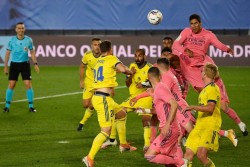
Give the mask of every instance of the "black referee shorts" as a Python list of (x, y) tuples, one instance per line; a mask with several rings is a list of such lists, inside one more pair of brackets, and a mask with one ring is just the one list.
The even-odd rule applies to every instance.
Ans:
[(18, 63), (16, 62), (12, 62), (10, 63), (9, 76), (9, 80), (13, 80), (18, 81), (19, 74), (21, 73), (22, 79), (25, 80), (31, 80), (31, 72), (30, 63), (28, 62), (22, 62)]

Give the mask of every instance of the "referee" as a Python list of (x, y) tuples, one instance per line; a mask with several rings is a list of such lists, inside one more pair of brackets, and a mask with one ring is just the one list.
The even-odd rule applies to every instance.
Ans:
[[(33, 106), (33, 102), (34, 94), (32, 87), (31, 76), (31, 70), (29, 61), (28, 52), (30, 49), (30, 53), (34, 66), (36, 72), (39, 73), (39, 69), (35, 55), (35, 53), (32, 39), (24, 34), (25, 30), (25, 26), (24, 23), (20, 22), (16, 24), (15, 30), (17, 34), (16, 36), (12, 37), (8, 44), (7, 51), (6, 50), (5, 61), (4, 72), (7, 76), (9, 73), (9, 83), (8, 87), (6, 91), (6, 104), (4, 109), (3, 112), (9, 112), (10, 110), (10, 106), (12, 99), (13, 95), (13, 91), (16, 85), (17, 80), (18, 82), (18, 77), (21, 72), (21, 74), (22, 78), (26, 87), (26, 94), (28, 99), (29, 107), (29, 111), (32, 112), (36, 112), (36, 110)], [(8, 69), (8, 64), (10, 56), (11, 55), (10, 69)]]

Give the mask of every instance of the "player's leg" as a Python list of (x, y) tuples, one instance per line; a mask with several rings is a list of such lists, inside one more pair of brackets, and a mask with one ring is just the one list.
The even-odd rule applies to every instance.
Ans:
[[(181, 157), (176, 156), (177, 147), (177, 143), (178, 135), (176, 135), (179, 132), (175, 132), (174, 131), (173, 136), (170, 136), (164, 137), (160, 134), (154, 141), (150, 146), (150, 147), (144, 156), (148, 161), (153, 163), (166, 165), (168, 164), (172, 164), (180, 166), (184, 164), (184, 162)], [(161, 143), (165, 143), (163, 141), (168, 144), (165, 144), (163, 147)], [(165, 141), (168, 140), (167, 142)]]
[(233, 129), (228, 129), (230, 130), (221, 130), (219, 131), (219, 135), (223, 137), (227, 137), (233, 144), (236, 148), (238, 141), (238, 140), (235, 133)]
[(91, 102), (92, 93), (88, 92), (85, 91), (83, 94), (83, 107), (86, 108), (84, 115), (78, 126), (77, 131), (82, 131), (83, 128), (88, 119), (93, 115), (94, 111), (94, 109)]
[(157, 136), (157, 131), (158, 127), (157, 129), (159, 121), (156, 114), (153, 114), (151, 118), (151, 121), (150, 126), (151, 130), (150, 143), (152, 143), (155, 139)]
[(227, 102), (223, 101), (221, 101), (221, 110), (226, 114), (233, 120), (235, 121), (235, 122), (239, 127), (242, 132), (243, 135), (246, 136), (248, 135), (248, 133), (245, 123), (242, 122), (238, 115), (233, 109), (229, 107)]
[(143, 149), (144, 153), (147, 152), (148, 149), (150, 145), (150, 140), (151, 134), (150, 123), (152, 115), (150, 114), (146, 115), (142, 115), (142, 123), (144, 131), (144, 145)]
[[(116, 125), (116, 127), (118, 134), (120, 142), (120, 147), (119, 145), (120, 152), (127, 151), (132, 151), (137, 150), (137, 148), (132, 146), (127, 143), (126, 134), (126, 124), (127, 114), (125, 110), (121, 109), (120, 111), (115, 114), (116, 122), (117, 120)], [(118, 106), (117, 108), (119, 108)]]
[(18, 80), (18, 78), (20, 71), (18, 64), (14, 63), (11, 63), (10, 66), (9, 72), (9, 76), (8, 78), (9, 82), (8, 87), (6, 91), (6, 102), (5, 107), (3, 111), (5, 112), (9, 112), (10, 105), (13, 97), (14, 89), (16, 85), (16, 83)]
[(212, 160), (208, 158), (208, 149), (203, 147), (199, 147), (197, 151), (197, 156), (199, 160), (200, 160), (205, 167), (215, 167), (215, 166)]
[(97, 112), (97, 114), (99, 125), (101, 129), (100, 133), (97, 135), (93, 141), (93, 143), (89, 153), (88, 156), (84, 157), (82, 161), (87, 165), (85, 166), (90, 166), (92, 167), (94, 162), (94, 159), (98, 151), (100, 150), (101, 146), (109, 136), (110, 135), (111, 127), (114, 121), (113, 103), (113, 99), (110, 97), (104, 96), (100, 96), (94, 95), (92, 99), (95, 103), (93, 105)]
[(229, 99), (227, 93), (226, 88), (222, 79), (223, 78), (219, 78), (215, 80), (215, 82), (218, 86), (220, 90), (221, 94), (221, 110), (226, 114), (238, 125), (244, 136), (247, 136), (248, 134), (247, 129), (245, 123), (243, 123), (238, 115), (233, 109), (228, 106), (229, 102)]
[(34, 92), (32, 88), (31, 74), (31, 70), (30, 63), (28, 62), (23, 62), (25, 63), (21, 63), (20, 65), (22, 69), (21, 70), (21, 75), (26, 88), (26, 94), (28, 101), (28, 105), (30, 113), (31, 112), (36, 112), (36, 109), (34, 107)]

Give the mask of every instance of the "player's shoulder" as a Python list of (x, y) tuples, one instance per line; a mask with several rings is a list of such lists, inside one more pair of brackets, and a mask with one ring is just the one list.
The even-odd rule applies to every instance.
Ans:
[(192, 29), (188, 27), (186, 29), (185, 27), (182, 31), (182, 33), (192, 33)]
[(24, 38), (29, 41), (32, 41), (32, 38), (26, 35), (25, 34)]
[(213, 82), (211, 83), (206, 87), (208, 89), (206, 90), (214, 91), (218, 91), (219, 89), (218, 85)]
[(153, 65), (151, 63), (147, 62), (145, 66), (149, 68), (151, 68)]
[(92, 51), (88, 51), (84, 53), (84, 56), (89, 56), (93, 55)]

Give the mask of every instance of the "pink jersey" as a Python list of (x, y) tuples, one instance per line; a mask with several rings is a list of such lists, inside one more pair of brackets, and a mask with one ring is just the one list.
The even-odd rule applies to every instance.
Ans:
[(170, 70), (161, 75), (161, 80), (170, 90), (172, 94), (177, 102), (179, 106), (183, 108), (187, 106), (187, 105), (186, 101), (182, 98), (182, 94), (180, 86), (176, 77)]
[[(193, 58), (189, 58), (190, 60), (190, 66), (195, 66), (204, 65), (205, 56), (207, 55), (208, 47), (211, 45), (213, 45), (219, 49), (223, 51), (227, 51), (228, 47), (219, 41), (215, 35), (212, 32), (202, 28), (201, 32), (197, 34), (193, 33), (191, 28), (187, 28), (183, 30), (179, 36), (175, 41), (172, 48), (174, 54), (175, 54), (180, 57), (187, 54), (183, 51), (187, 48), (194, 52), (194, 56)], [(188, 58), (187, 55), (186, 58)]]
[[(154, 99), (153, 101), (157, 116), (160, 123), (159, 122), (159, 127), (160, 129), (164, 127), (168, 118), (169, 113), (171, 109), (170, 107), (169, 101), (174, 98), (167, 86), (166, 86), (162, 82), (158, 83), (154, 89)], [(174, 120), (171, 124), (171, 128), (169, 129), (175, 130), (179, 130), (179, 126), (176, 118), (176, 116)]]

